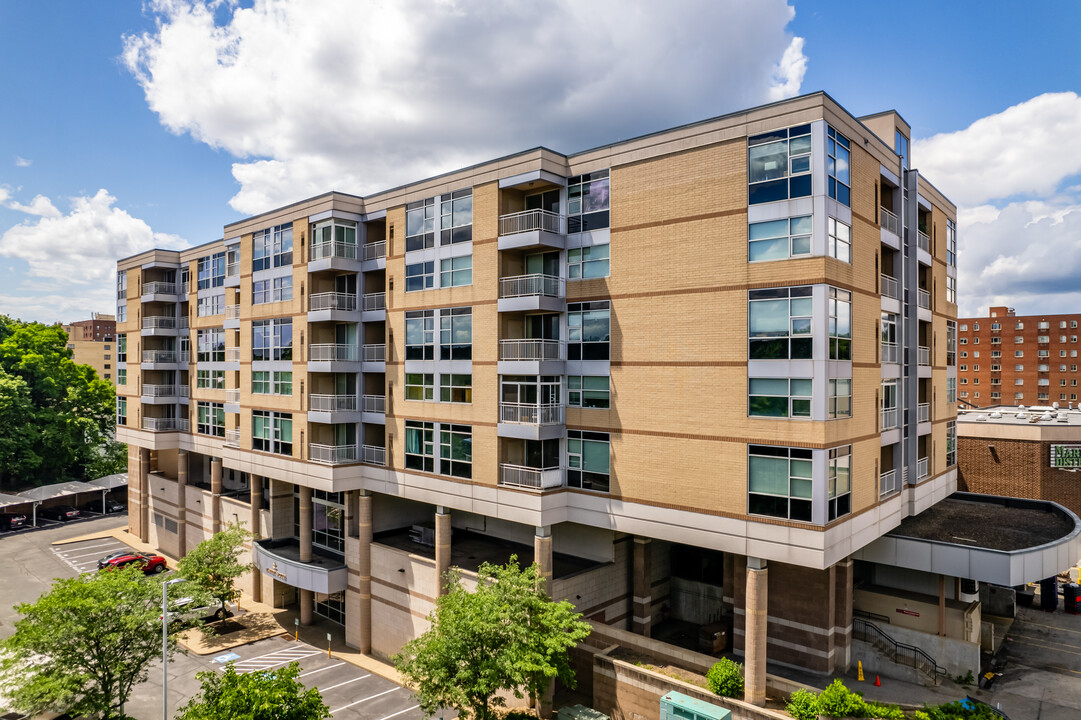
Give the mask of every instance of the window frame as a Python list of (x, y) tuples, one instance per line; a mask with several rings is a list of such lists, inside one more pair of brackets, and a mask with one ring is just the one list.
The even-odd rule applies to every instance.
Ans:
[[(571, 488), (608, 493), (611, 489), (611, 434), (583, 430), (567, 429), (567, 486)], [(591, 457), (595, 460), (600, 454), (587, 453), (587, 442), (591, 448), (603, 444), (606, 448), (606, 462), (603, 471), (587, 460)]]
[[(813, 469), (813, 453), (811, 449), (768, 445), (747, 444), (747, 515), (779, 518), (794, 522), (813, 523), (813, 502), (814, 492)], [(787, 487), (786, 494), (782, 495), (776, 492), (766, 492), (761, 489), (753, 489), (755, 468), (756, 460), (778, 460), (784, 458), (787, 468)], [(805, 494), (793, 494), (794, 481), (806, 486)], [(794, 462), (798, 462), (801, 471), (805, 469), (806, 474), (794, 474)], [(761, 505), (755, 508), (755, 498), (762, 498)], [(777, 513), (783, 501), (784, 507), (784, 514)], [(794, 503), (798, 503), (798, 512), (794, 512)], [(775, 511), (769, 513), (771, 503)]]

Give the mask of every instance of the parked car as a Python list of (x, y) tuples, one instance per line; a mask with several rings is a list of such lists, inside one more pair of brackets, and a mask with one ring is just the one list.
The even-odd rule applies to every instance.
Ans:
[(20, 514), (5, 514), (0, 514), (0, 531), (7, 531), (24, 526), (27, 520), (27, 516)]
[(69, 505), (57, 505), (55, 506), (39, 508), (37, 513), (39, 517), (60, 521), (67, 521), (77, 518), (80, 514), (79, 510)]
[(164, 557), (148, 553), (140, 553), (131, 551), (109, 554), (98, 561), (98, 570), (109, 570), (133, 566), (140, 567), (145, 574), (157, 574), (163, 572), (168, 568)]
[[(126, 506), (118, 502), (111, 498), (104, 499), (104, 513), (118, 513), (126, 510)], [(89, 512), (99, 514), (103, 514), (103, 501), (99, 498), (90, 501), (83, 506), (83, 510)]]
[(203, 605), (194, 598), (190, 597), (184, 597), (173, 602), (168, 611), (168, 622), (172, 625), (178, 625), (187, 626), (203, 622), (210, 622), (224, 619), (233, 613), (223, 611), (220, 605)]

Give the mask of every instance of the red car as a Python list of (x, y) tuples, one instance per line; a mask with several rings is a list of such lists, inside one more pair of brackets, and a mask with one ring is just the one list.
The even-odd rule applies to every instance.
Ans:
[(165, 558), (161, 556), (147, 553), (131, 552), (113, 553), (102, 558), (98, 562), (98, 570), (109, 570), (133, 566), (140, 567), (145, 574), (158, 574), (165, 571), (167, 567)]

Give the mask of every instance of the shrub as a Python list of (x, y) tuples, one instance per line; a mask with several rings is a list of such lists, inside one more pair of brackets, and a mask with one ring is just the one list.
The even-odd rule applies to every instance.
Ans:
[(732, 698), (742, 698), (744, 690), (743, 666), (727, 658), (723, 658), (709, 669), (706, 676), (708, 688), (717, 695)]
[(867, 717), (888, 720), (905, 720), (904, 713), (899, 706), (876, 703), (865, 703), (865, 713)]
[(817, 702), (819, 713), (828, 717), (838, 718), (861, 717), (865, 715), (866, 708), (863, 699), (857, 694), (847, 689), (839, 679), (835, 679), (818, 697)]
[(797, 720), (817, 720), (818, 714), (818, 707), (817, 696), (813, 693), (809, 691), (800, 689), (792, 693), (786, 706), (786, 710), (791, 716)]
[(970, 708), (965, 707), (960, 700), (939, 705), (925, 705), (922, 711), (918, 711), (917, 715), (922, 714), (923, 718), (917, 718), (917, 720), (965, 720), (997, 720), (994, 713), (987, 705), (976, 705)]

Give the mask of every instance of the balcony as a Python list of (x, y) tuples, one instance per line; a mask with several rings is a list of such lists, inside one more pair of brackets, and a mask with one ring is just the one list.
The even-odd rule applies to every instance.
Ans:
[(325, 595), (345, 592), (348, 582), (348, 568), (344, 562), (317, 554), (312, 555), (310, 562), (301, 562), (298, 543), (293, 539), (279, 540), (256, 540), (252, 545), (252, 562), (258, 570), (289, 586)]
[(168, 296), (174, 299), (178, 294), (178, 288), (176, 284), (171, 282), (148, 282), (142, 284), (142, 294), (144, 303), (151, 300), (147, 296)]
[(310, 247), (310, 261), (308, 267), (309, 272), (316, 272), (329, 270), (360, 271), (362, 262), (358, 257), (358, 246), (352, 243), (332, 242), (313, 243)]
[(186, 301), (187, 298), (183, 297), (188, 295), (190, 291), (190, 282), (181, 282), (178, 287), (178, 295), (181, 296), (181, 301)]
[(188, 432), (190, 427), (188, 418), (164, 418), (144, 417), (142, 426), (144, 430), (159, 432)]
[(172, 369), (170, 368), (158, 368), (154, 366), (165, 365), (174, 366), (178, 363), (179, 355), (176, 351), (156, 350), (143, 350), (141, 361), (144, 366), (148, 365), (151, 366), (142, 368), (147, 370), (160, 369)]
[(919, 481), (929, 476), (929, 459), (925, 457), (917, 460), (917, 477)]
[(547, 340), (521, 338), (499, 341), (499, 374), (504, 375), (563, 375), (566, 344), (558, 340)]
[(386, 466), (386, 449), (380, 446), (366, 445), (362, 445), (362, 462), (372, 465), (382, 466)]
[(363, 295), (362, 300), (363, 302), (362, 309), (364, 313), (378, 313), (382, 317), (364, 317), (364, 321), (375, 321), (381, 319), (385, 319), (386, 301), (386, 292), (377, 292), (375, 293), (367, 293)]
[(223, 444), (230, 447), (239, 447), (240, 433), (240, 429), (226, 429)]
[(917, 231), (917, 245), (919, 249), (929, 253), (931, 244), (930, 241), (930, 237), (924, 231)]
[(365, 413), (385, 414), (386, 402), (386, 396), (382, 395), (362, 395), (362, 408)]
[(223, 323), (223, 328), (228, 329), (238, 329), (240, 320), (240, 304), (233, 304), (225, 306), (225, 315)]
[(499, 219), (499, 235), (498, 246), (499, 250), (519, 249), (542, 246), (560, 248), (565, 248), (566, 220), (563, 215), (540, 209), (535, 209), (503, 215)]
[(931, 308), (931, 299), (929, 291), (920, 288), (918, 290), (917, 299), (918, 307), (930, 310)]
[(238, 404), (240, 401), (241, 390), (238, 388), (231, 388), (225, 390), (225, 403)]
[(882, 274), (881, 277), (881, 296), (899, 300), (900, 298), (900, 292), (898, 280), (888, 275)]
[(309, 346), (308, 365), (309, 372), (357, 372), (356, 364), (359, 360), (359, 348), (354, 344), (313, 344)]
[(356, 463), (358, 456), (356, 445), (325, 445), (313, 443), (309, 445), (309, 457), (310, 461), (330, 465), (336, 465)]
[(309, 407), (311, 411), (322, 412), (356, 412), (358, 405), (356, 395), (339, 395), (313, 394), (309, 396)]
[(880, 211), (880, 224), (882, 228), (899, 237), (901, 236), (901, 223), (899, 217), (892, 212), (881, 206)]
[(178, 318), (167, 316), (148, 316), (143, 318), (142, 323), (142, 335), (147, 336), (159, 335), (176, 336), (178, 327), (187, 327), (186, 326), (187, 317), (183, 318), (185, 324), (181, 326)]
[(899, 427), (899, 410), (896, 408), (883, 408), (881, 411), (881, 430), (884, 431)]
[(881, 363), (899, 363), (899, 349), (897, 343), (881, 343)]
[(362, 346), (362, 363), (385, 363), (386, 359), (386, 344), (366, 344)]
[(547, 405), (516, 403), (500, 403), (500, 416), (497, 431), (497, 436), (530, 440), (545, 440), (561, 437), (564, 432), (564, 406), (560, 404), (551, 404)]
[(237, 347), (225, 348), (225, 362), (234, 363), (239, 363), (241, 359), (241, 348)]
[(226, 265), (226, 278), (239, 278), (240, 274), (240, 265), (239, 261), (235, 262), (231, 262)]
[(930, 422), (930, 403), (919, 403), (917, 407), (917, 423), (926, 423)]
[(331, 292), (312, 294), (309, 299), (309, 311), (312, 312), (328, 310), (357, 311), (357, 294)]
[(925, 346), (918, 346), (918, 366), (929, 367), (931, 366), (931, 361), (930, 348)]
[(140, 392), (146, 403), (147, 399), (174, 398), (188, 397), (189, 390), (189, 386), (185, 385), (168, 385), (143, 384)]
[(364, 260), (371, 261), (386, 258), (386, 241), (379, 241), (372, 243), (364, 244)]
[(899, 491), (899, 478), (897, 470), (894, 469), (880, 474), (880, 497), (884, 498), (893, 494)]
[(539, 490), (543, 490), (562, 487), (563, 483), (563, 471), (561, 467), (539, 468), (502, 463), (500, 466), (499, 485), (504, 486)]
[(1045, 335), (1041, 335), (1037, 337), (1037, 342), (1040, 344), (1048, 344), (1050, 341), (1050, 337)]
[(557, 276), (538, 274), (525, 275), (501, 278), (499, 288), (498, 311), (503, 312), (543, 311), (558, 312), (565, 310), (565, 281)]

